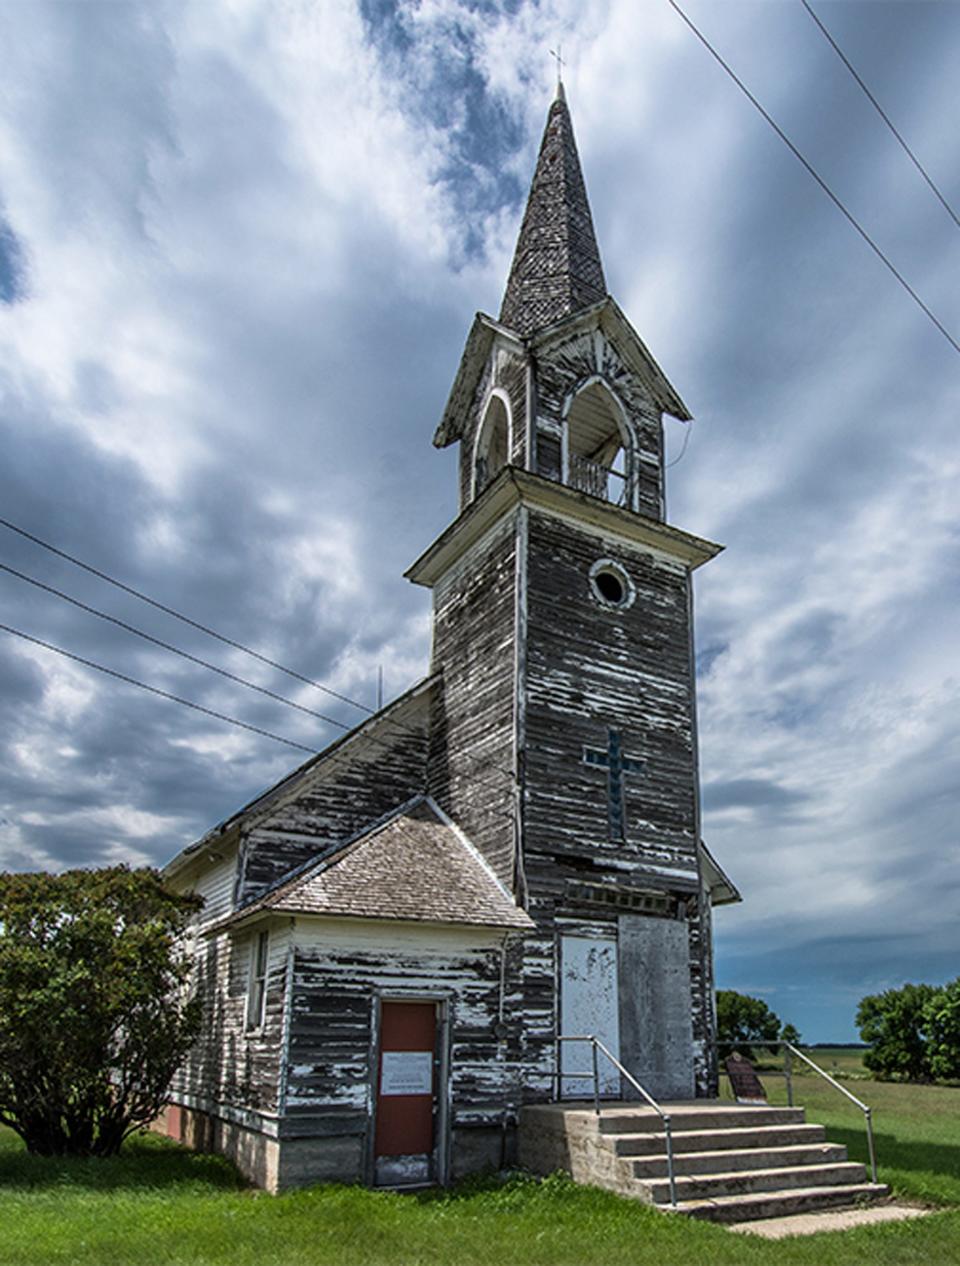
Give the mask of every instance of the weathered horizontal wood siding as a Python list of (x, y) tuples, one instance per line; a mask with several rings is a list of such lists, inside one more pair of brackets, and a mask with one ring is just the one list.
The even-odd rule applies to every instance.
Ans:
[(259, 816), (244, 830), (237, 893), (239, 905), (280, 881), (290, 870), (329, 852), (425, 788), (429, 701), (425, 694), (410, 700), (407, 706), (390, 717), (371, 721), (369, 731), (316, 765), (310, 776)]
[(232, 1110), (234, 1120), (248, 1118), (255, 1124), (262, 1115), (274, 1117), (279, 1113), (280, 1078), (288, 949), (290, 942), (289, 919), (271, 923), (264, 1025), (251, 1032), (246, 1025), (252, 958), (259, 926), (248, 932), (194, 938), (195, 985), (203, 1000), (203, 1023), (200, 1037), (173, 1081), (171, 1099), (216, 1115), (226, 1109)]
[(437, 996), (447, 1000), (450, 1026), (450, 1102), (452, 1126), (500, 1125), (505, 1104), (515, 1099), (517, 1070), (509, 1047), (498, 1041), (494, 1028), (500, 1011), (501, 933), (429, 927), (366, 925), (352, 921), (299, 921), (296, 932), (285, 1109), (290, 1129), (299, 1132), (364, 1133), (373, 1107), (373, 1020), (376, 994), (398, 997)]
[(516, 555), (516, 518), (507, 516), (451, 569), (434, 588), (434, 634), (432, 671), (442, 673), (442, 686), (435, 694), (430, 728), (429, 789), (438, 804), (453, 818), (485, 856), (505, 886), (512, 886), (514, 865), (514, 822), (512, 796), (515, 653)]
[[(526, 698), (526, 862), (528, 882), (536, 878), (538, 892), (561, 894), (566, 881), (588, 876), (666, 882), (675, 878), (697, 885), (691, 680), (689, 673), (686, 580), (684, 568), (542, 514), (530, 514), (527, 596)], [(641, 773), (625, 774), (626, 839), (610, 840), (608, 828), (607, 770), (583, 763), (584, 747), (606, 750), (610, 728), (620, 733), (625, 754), (645, 762)], [(606, 557), (622, 564), (636, 589), (636, 601), (627, 609), (610, 609), (593, 594), (588, 578), (591, 564)]]
[[(699, 877), (696, 842), (695, 761), (686, 574), (683, 566), (535, 511), (529, 517), (525, 604), (526, 636), (523, 659), (526, 686), (522, 743), (525, 780), (523, 835), (525, 880), (538, 930), (524, 945), (523, 1015), (526, 1033), (525, 1078), (527, 1098), (545, 1097), (551, 1090), (557, 1015), (557, 919), (579, 920), (584, 927), (604, 921), (613, 940), (617, 938), (617, 908), (605, 912), (583, 894), (598, 889), (658, 890), (663, 896), (659, 918), (690, 912), (690, 986), (697, 1051), (703, 1051), (704, 980), (702, 936), (698, 913)], [(620, 733), (624, 754), (644, 762), (642, 772), (624, 774), (625, 839), (610, 838), (607, 769), (584, 763), (584, 747), (606, 751), (610, 729)], [(588, 583), (591, 564), (606, 557), (624, 567), (637, 594), (626, 610), (604, 606)]]

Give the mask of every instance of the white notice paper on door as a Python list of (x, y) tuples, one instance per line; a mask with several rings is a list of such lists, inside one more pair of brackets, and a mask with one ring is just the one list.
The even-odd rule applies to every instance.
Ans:
[(432, 1094), (433, 1051), (388, 1051), (382, 1053), (380, 1094), (385, 1096)]

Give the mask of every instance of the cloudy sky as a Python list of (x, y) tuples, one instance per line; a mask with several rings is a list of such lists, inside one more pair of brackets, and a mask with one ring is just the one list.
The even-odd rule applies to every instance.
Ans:
[[(960, 736), (959, 358), (663, 0), (222, 0), (218, 3), (0, 1), (0, 427), (0, 517), (175, 609), (370, 707), (381, 665), (389, 698), (426, 670), (428, 598), (400, 573), (455, 514), (454, 456), (430, 445), (474, 310), (496, 312), (553, 83), (549, 50), (562, 41), (567, 89), (610, 288), (698, 419), (669, 483), (670, 520), (728, 546), (698, 577), (699, 701), (707, 840), (746, 898), (718, 915), (718, 984), (759, 994), (813, 1040), (852, 1039), (855, 1002), (866, 992), (960, 972), (958, 844)], [(299, 761), (302, 752), (143, 692), (0, 631), (0, 866), (10, 869), (162, 861)], [(879, 119), (798, 0), (687, 0), (686, 9), (954, 336), (960, 338), (960, 231)], [(954, 207), (960, 209), (960, 4), (814, 0), (817, 11)], [(163, 650), (11, 574), (0, 571), (1, 623), (313, 750), (341, 731)], [(354, 724), (363, 713), (257, 662), (0, 526), (0, 563), (334, 720)], [(668, 421), (670, 455), (679, 457), (685, 428)]]

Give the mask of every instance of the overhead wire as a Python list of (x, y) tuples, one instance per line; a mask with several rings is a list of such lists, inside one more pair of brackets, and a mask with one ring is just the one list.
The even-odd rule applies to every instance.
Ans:
[(150, 634), (133, 625), (82, 601), (48, 584), (0, 562), (0, 570), (58, 598), (85, 612), (110, 623), (150, 643), (234, 682), (329, 724), (348, 730), (354, 727), (321, 713), (207, 661)]
[(126, 674), (57, 646), (6, 624), (0, 623), (0, 630), (92, 669), (120, 680), (156, 695), (227, 723), (311, 754), (316, 754), (315, 749), (238, 719), (141, 681)]
[(951, 334), (836, 194), (720, 54), (710, 43), (675, 0), (667, 0), (697, 38), (776, 133), (851, 225), (958, 354), (960, 354), (960, 342)]
[[(112, 624), (141, 639), (233, 682), (349, 733), (357, 726), (319, 712), (203, 659), (64, 592), (1, 561), (0, 570), (85, 612)], [(473, 776), (494, 786), (488, 775), (495, 774), (511, 777), (506, 771), (491, 765)], [(128, 681), (125, 675), (101, 665), (94, 665), (99, 670)], [(372, 742), (389, 750), (394, 750), (386, 740), (369, 736)], [(315, 755), (320, 749), (299, 744), (292, 744)], [(176, 697), (152, 687), (143, 686), (170, 699)], [(415, 731), (402, 726), (404, 732), (417, 738), (422, 737)], [(479, 758), (466, 755), (467, 763), (480, 764)], [(212, 715), (222, 715), (197, 705), (192, 705)], [(54, 647), (59, 653), (70, 656), (74, 653)], [(73, 656), (81, 662), (87, 662), (81, 657)], [(398, 724), (387, 718), (387, 724)], [(258, 727), (247, 726), (259, 733)]]
[(863, 79), (852, 64), (828, 29), (807, 0), (800, 0), (803, 6), (889, 129), (935, 195), (956, 224), (960, 229), (960, 218), (940, 190)]
[(93, 575), (120, 590), (215, 639), (254, 658), (267, 665), (299, 681), (369, 714), (373, 714), (374, 709), (302, 674), (182, 613), (57, 547), (6, 519), (0, 517), (0, 525)]

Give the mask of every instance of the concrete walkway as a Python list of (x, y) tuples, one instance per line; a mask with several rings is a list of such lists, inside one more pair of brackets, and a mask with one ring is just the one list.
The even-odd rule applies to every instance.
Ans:
[(728, 1224), (728, 1230), (774, 1239), (832, 1231), (841, 1231), (863, 1226), (909, 1219), (935, 1212), (934, 1210), (905, 1205), (885, 1204), (867, 1208), (851, 1208)]

